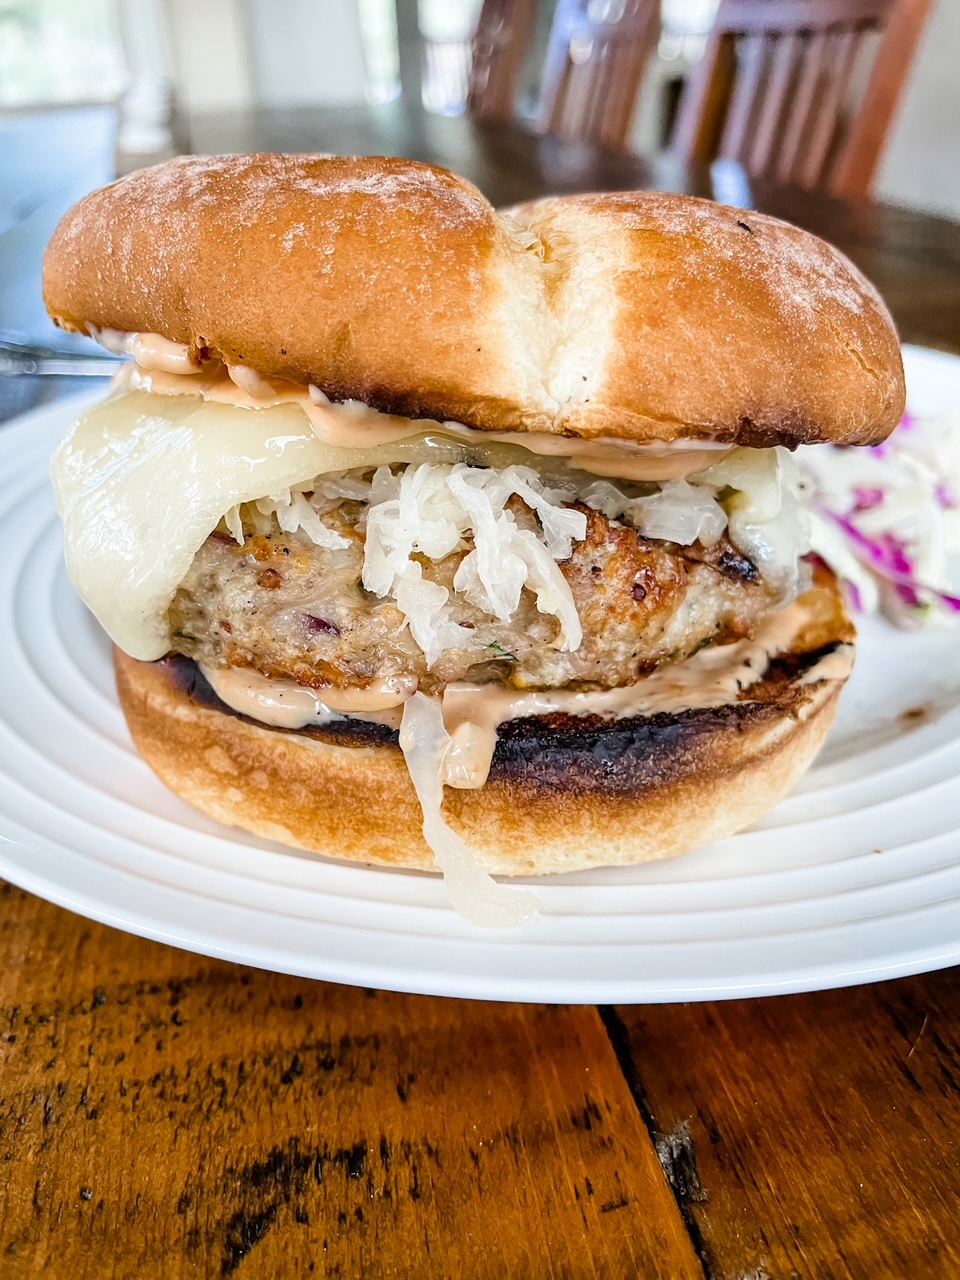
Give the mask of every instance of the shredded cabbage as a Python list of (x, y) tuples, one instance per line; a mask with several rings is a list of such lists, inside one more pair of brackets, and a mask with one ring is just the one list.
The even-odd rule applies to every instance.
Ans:
[[(301, 530), (317, 545), (332, 550), (344, 549), (350, 545), (346, 539), (323, 524), (316, 508), (306, 497), (304, 491), (310, 489), (310, 485), (302, 485), (284, 489), (279, 493), (257, 500), (253, 505), (260, 514), (267, 517), (274, 516), (283, 532), (295, 533)], [(238, 507), (234, 507), (225, 515), (225, 520), (235, 540), (242, 545), (244, 540), (242, 523)]]
[(347, 548), (349, 541), (323, 524), (316, 510), (307, 500), (303, 493), (291, 488), (286, 494), (271, 499), (281, 529), (287, 532), (295, 532), (302, 528), (317, 545), (334, 550)]
[(843, 579), (854, 609), (870, 613), (879, 609), (899, 626), (914, 627), (940, 620), (960, 620), (960, 595), (951, 579), (951, 556), (960, 555), (960, 419), (948, 415), (922, 418), (907, 411), (894, 434), (878, 447), (856, 448), (822, 445), (804, 449), (801, 464), (813, 513), (813, 547)]

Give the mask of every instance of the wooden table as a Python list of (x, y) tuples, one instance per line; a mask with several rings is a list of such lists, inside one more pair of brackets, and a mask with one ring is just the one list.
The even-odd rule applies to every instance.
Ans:
[[(254, 1276), (429, 1277), (793, 1280), (946, 1278), (960, 1275), (956, 1217), (960, 1178), (960, 972), (950, 971), (841, 992), (701, 1005), (598, 1008), (473, 1003), (345, 988), (254, 971), (184, 953), (89, 923), (8, 886), (0, 896), (0, 1276), (57, 1278)], [(400, 114), (280, 115), (230, 122), (192, 121), (193, 146), (405, 151), (456, 165), (501, 203), (553, 187), (633, 186), (670, 178), (670, 168), (459, 121), (404, 122)], [(760, 190), (757, 203), (834, 239), (880, 284), (908, 339), (960, 351), (960, 227), (919, 215)], [(704, 177), (674, 173), (670, 184), (703, 188)]]

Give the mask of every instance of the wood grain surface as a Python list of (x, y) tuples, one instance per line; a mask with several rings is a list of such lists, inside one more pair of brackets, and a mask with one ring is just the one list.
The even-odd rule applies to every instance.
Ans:
[(110, 930), (5, 885), (0, 905), (0, 1276), (149, 1280), (214, 1276), (463, 1277), (702, 1277), (702, 1269), (597, 1010), (446, 1000), (360, 990), (265, 973), (210, 960)]
[(816, 1280), (873, 1280), (877, 1277), (931, 1280), (960, 1276), (960, 1243), (955, 1222), (960, 1193), (960, 971), (955, 970), (861, 988), (776, 999), (695, 1005), (620, 1008), (609, 1020), (627, 1070), (701, 1251), (708, 1276)]

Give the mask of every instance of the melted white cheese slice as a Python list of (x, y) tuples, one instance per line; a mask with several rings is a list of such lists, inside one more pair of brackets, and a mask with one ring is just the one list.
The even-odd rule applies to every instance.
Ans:
[(51, 474), (64, 529), (68, 570), (77, 590), (115, 642), (130, 655), (142, 660), (156, 660), (169, 650), (171, 637), (166, 615), (175, 590), (188, 571), (195, 554), (229, 507), (304, 481), (327, 468), (329, 449), (317, 440), (303, 412), (295, 405), (249, 412), (191, 397), (161, 398), (141, 391), (111, 398), (82, 415), (55, 453)]

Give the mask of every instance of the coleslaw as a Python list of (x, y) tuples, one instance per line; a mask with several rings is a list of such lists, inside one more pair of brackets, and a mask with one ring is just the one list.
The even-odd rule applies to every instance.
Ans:
[(925, 414), (909, 409), (889, 439), (873, 448), (818, 445), (797, 451), (811, 513), (813, 550), (832, 566), (845, 585), (850, 604), (856, 612), (881, 612), (900, 627), (914, 628), (940, 621), (960, 621), (960, 599), (954, 557), (960, 556), (960, 407), (949, 413)]

